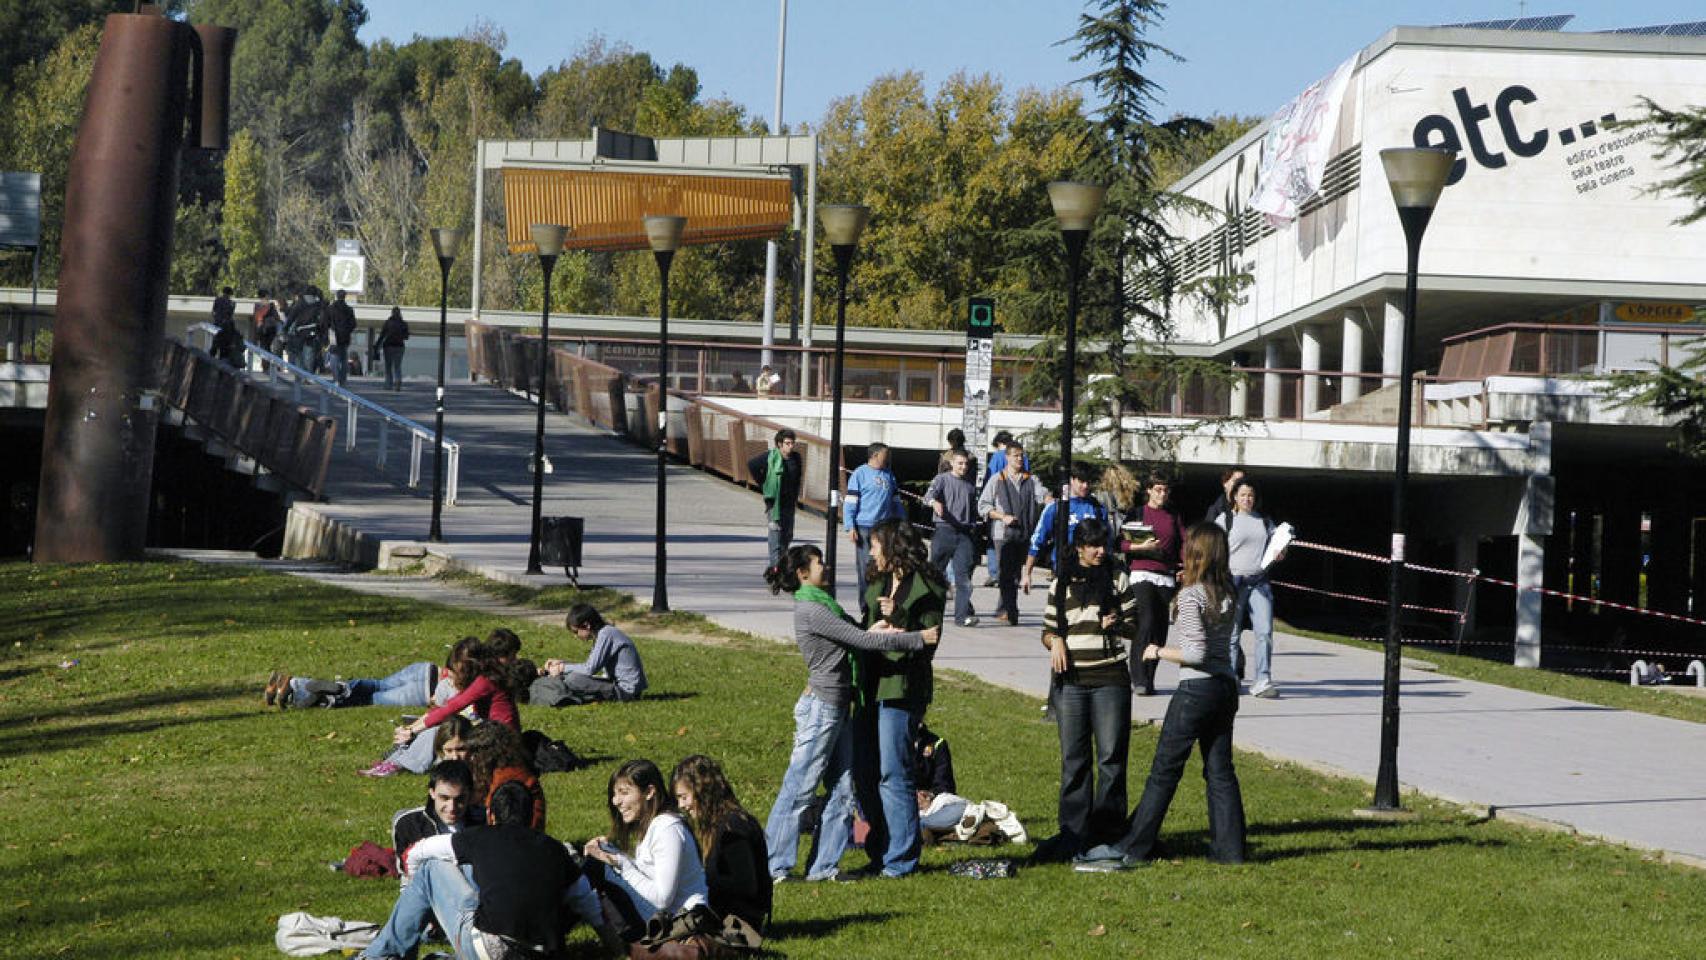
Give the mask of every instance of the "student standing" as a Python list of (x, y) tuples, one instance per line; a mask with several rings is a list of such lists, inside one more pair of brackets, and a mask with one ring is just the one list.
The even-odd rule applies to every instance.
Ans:
[(768, 566), (775, 566), (791, 543), (804, 463), (797, 449), (797, 435), (792, 429), (782, 428), (774, 434), (772, 449), (747, 461), (749, 475), (760, 484), (766, 511), (769, 553)]
[(997, 618), (1005, 615), (1011, 625), (1017, 626), (1019, 618), (1017, 604), (1020, 577), (1032, 531), (1036, 526), (1046, 498), (1040, 483), (1026, 470), (1023, 445), (1012, 440), (1002, 461), (1002, 469), (990, 475), (979, 498), (978, 511), (989, 523), (992, 546), (997, 551), (998, 563), (991, 568), (997, 572), (1000, 601), (996, 611)]
[(890, 455), (888, 446), (877, 441), (868, 446), (866, 464), (854, 470), (847, 482), (843, 508), (843, 522), (849, 538), (856, 548), (856, 587), (863, 613), (863, 597), (865, 590), (865, 572), (869, 562), (868, 540), (870, 531), (877, 523), (893, 518), (906, 518), (900, 499), (897, 480), (888, 466)]
[[(1183, 526), (1181, 518), (1169, 505), (1170, 483), (1166, 477), (1152, 474), (1143, 485), (1143, 505), (1133, 510), (1133, 518), (1150, 528), (1149, 536), (1125, 543), (1134, 590), (1138, 603), (1138, 651), (1165, 645), (1167, 633), (1167, 613), (1176, 585), (1175, 576), (1179, 566)], [(1156, 662), (1153, 658), (1133, 657), (1132, 662), (1133, 687), (1142, 695), (1153, 695)]]
[(1231, 496), (1231, 508), (1219, 516), (1218, 525), (1226, 533), (1229, 546), (1229, 566), (1236, 596), (1230, 640), (1236, 673), (1243, 674), (1240, 635), (1247, 616), (1254, 638), (1253, 649), (1254, 673), (1250, 690), (1252, 696), (1266, 699), (1277, 698), (1280, 693), (1271, 676), (1274, 608), (1273, 596), (1266, 569), (1261, 562), (1275, 529), (1273, 521), (1258, 510), (1257, 488), (1250, 480), (1238, 481)]
[(954, 587), (955, 620), (962, 627), (974, 627), (979, 622), (973, 612), (971, 571), (975, 560), (978, 491), (971, 476), (968, 453), (956, 449), (949, 457), (950, 471), (936, 474), (927, 490), (925, 502), (934, 512), (934, 530), (929, 561)]

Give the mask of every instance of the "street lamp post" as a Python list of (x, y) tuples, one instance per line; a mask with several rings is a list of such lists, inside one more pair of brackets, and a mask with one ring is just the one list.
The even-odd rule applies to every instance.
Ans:
[(464, 231), (459, 228), (435, 228), (430, 232), (441, 271), (441, 308), (438, 349), (433, 469), (433, 497), (429, 537), (432, 542), (443, 542), (441, 520), (443, 496), (444, 426), (445, 375), (447, 348), (447, 303), (448, 277), (462, 241)]
[(837, 290), (836, 336), (832, 378), (832, 420), (830, 440), (824, 561), (830, 573), (830, 589), (834, 592), (838, 538), (837, 534), (842, 465), (841, 425), (842, 420), (844, 342), (847, 281), (857, 242), (870, 217), (868, 206), (852, 204), (820, 205), (818, 212), (836, 260)]
[(537, 251), (543, 274), (543, 306), (540, 338), (538, 380), (536, 387), (537, 412), (534, 453), (532, 461), (533, 491), (528, 564), (526, 574), (541, 575), (542, 498), (545, 455), (544, 450), (545, 417), (550, 350), (549, 343), (549, 327), (552, 273), (569, 231), (566, 226), (550, 224), (532, 224), (530, 234)]
[(651, 607), (653, 613), (669, 612), (667, 593), (666, 472), (668, 449), (669, 358), (668, 317), (670, 268), (675, 252), (679, 248), (686, 221), (682, 216), (654, 215), (644, 217), (644, 227), (658, 267), (660, 286), (660, 345), (658, 395), (658, 418), (654, 590)]
[(1439, 148), (1396, 148), (1381, 150), (1381, 158), (1406, 239), (1407, 253), (1404, 323), (1400, 356), (1400, 372), (1392, 511), (1392, 527), (1387, 628), (1384, 644), (1384, 664), (1380, 751), (1373, 807), (1368, 811), (1375, 816), (1397, 814), (1401, 811), (1396, 758), (1399, 734), (1400, 627), (1406, 540), (1406, 490), (1408, 482), (1413, 383), (1413, 348), (1416, 328), (1418, 262), (1422, 238), (1456, 157), (1455, 151)]
[(1065, 348), (1061, 366), (1062, 394), (1062, 418), (1060, 432), (1060, 464), (1062, 492), (1055, 511), (1054, 550), (1054, 577), (1063, 576), (1062, 560), (1067, 556), (1067, 536), (1069, 525), (1072, 454), (1072, 427), (1075, 405), (1075, 372), (1079, 287), (1083, 254), (1091, 230), (1104, 198), (1106, 188), (1100, 185), (1069, 181), (1056, 181), (1048, 184), (1049, 196), (1068, 256), (1069, 285)]

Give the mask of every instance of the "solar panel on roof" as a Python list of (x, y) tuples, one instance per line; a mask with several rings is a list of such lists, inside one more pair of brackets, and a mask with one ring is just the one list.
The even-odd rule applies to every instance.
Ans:
[(1445, 24), (1439, 26), (1471, 29), (1500, 30), (1544, 31), (1549, 32), (1557, 31), (1574, 19), (1574, 14), (1557, 14), (1540, 16)]
[(1602, 32), (1615, 34), (1665, 36), (1699, 36), (1706, 35), (1706, 20), (1681, 23), (1616, 29)]

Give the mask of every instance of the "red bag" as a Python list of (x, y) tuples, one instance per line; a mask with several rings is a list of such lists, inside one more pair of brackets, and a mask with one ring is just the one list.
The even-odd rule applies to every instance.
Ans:
[(372, 878), (399, 877), (399, 872), (395, 853), (392, 848), (380, 846), (370, 841), (365, 841), (352, 848), (344, 863), (343, 870), (347, 875), (354, 877)]

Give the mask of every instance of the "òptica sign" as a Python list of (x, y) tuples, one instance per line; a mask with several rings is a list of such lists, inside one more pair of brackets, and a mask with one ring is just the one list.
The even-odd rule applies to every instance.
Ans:
[(1564, 160), (1579, 194), (1635, 176), (1635, 170), (1621, 151), (1651, 135), (1649, 129), (1615, 130), (1616, 114), (1609, 112), (1555, 128), (1542, 120), (1539, 94), (1525, 84), (1508, 84), (1488, 101), (1475, 98), (1467, 86), (1451, 91), (1456, 116), (1437, 113), (1420, 117), (1413, 130), (1413, 143), (1419, 147), (1443, 147), (1460, 153), (1446, 182), (1451, 186), (1466, 176), (1470, 160), (1486, 170), (1501, 170), (1518, 161), (1534, 158), (1557, 146), (1568, 150)]

